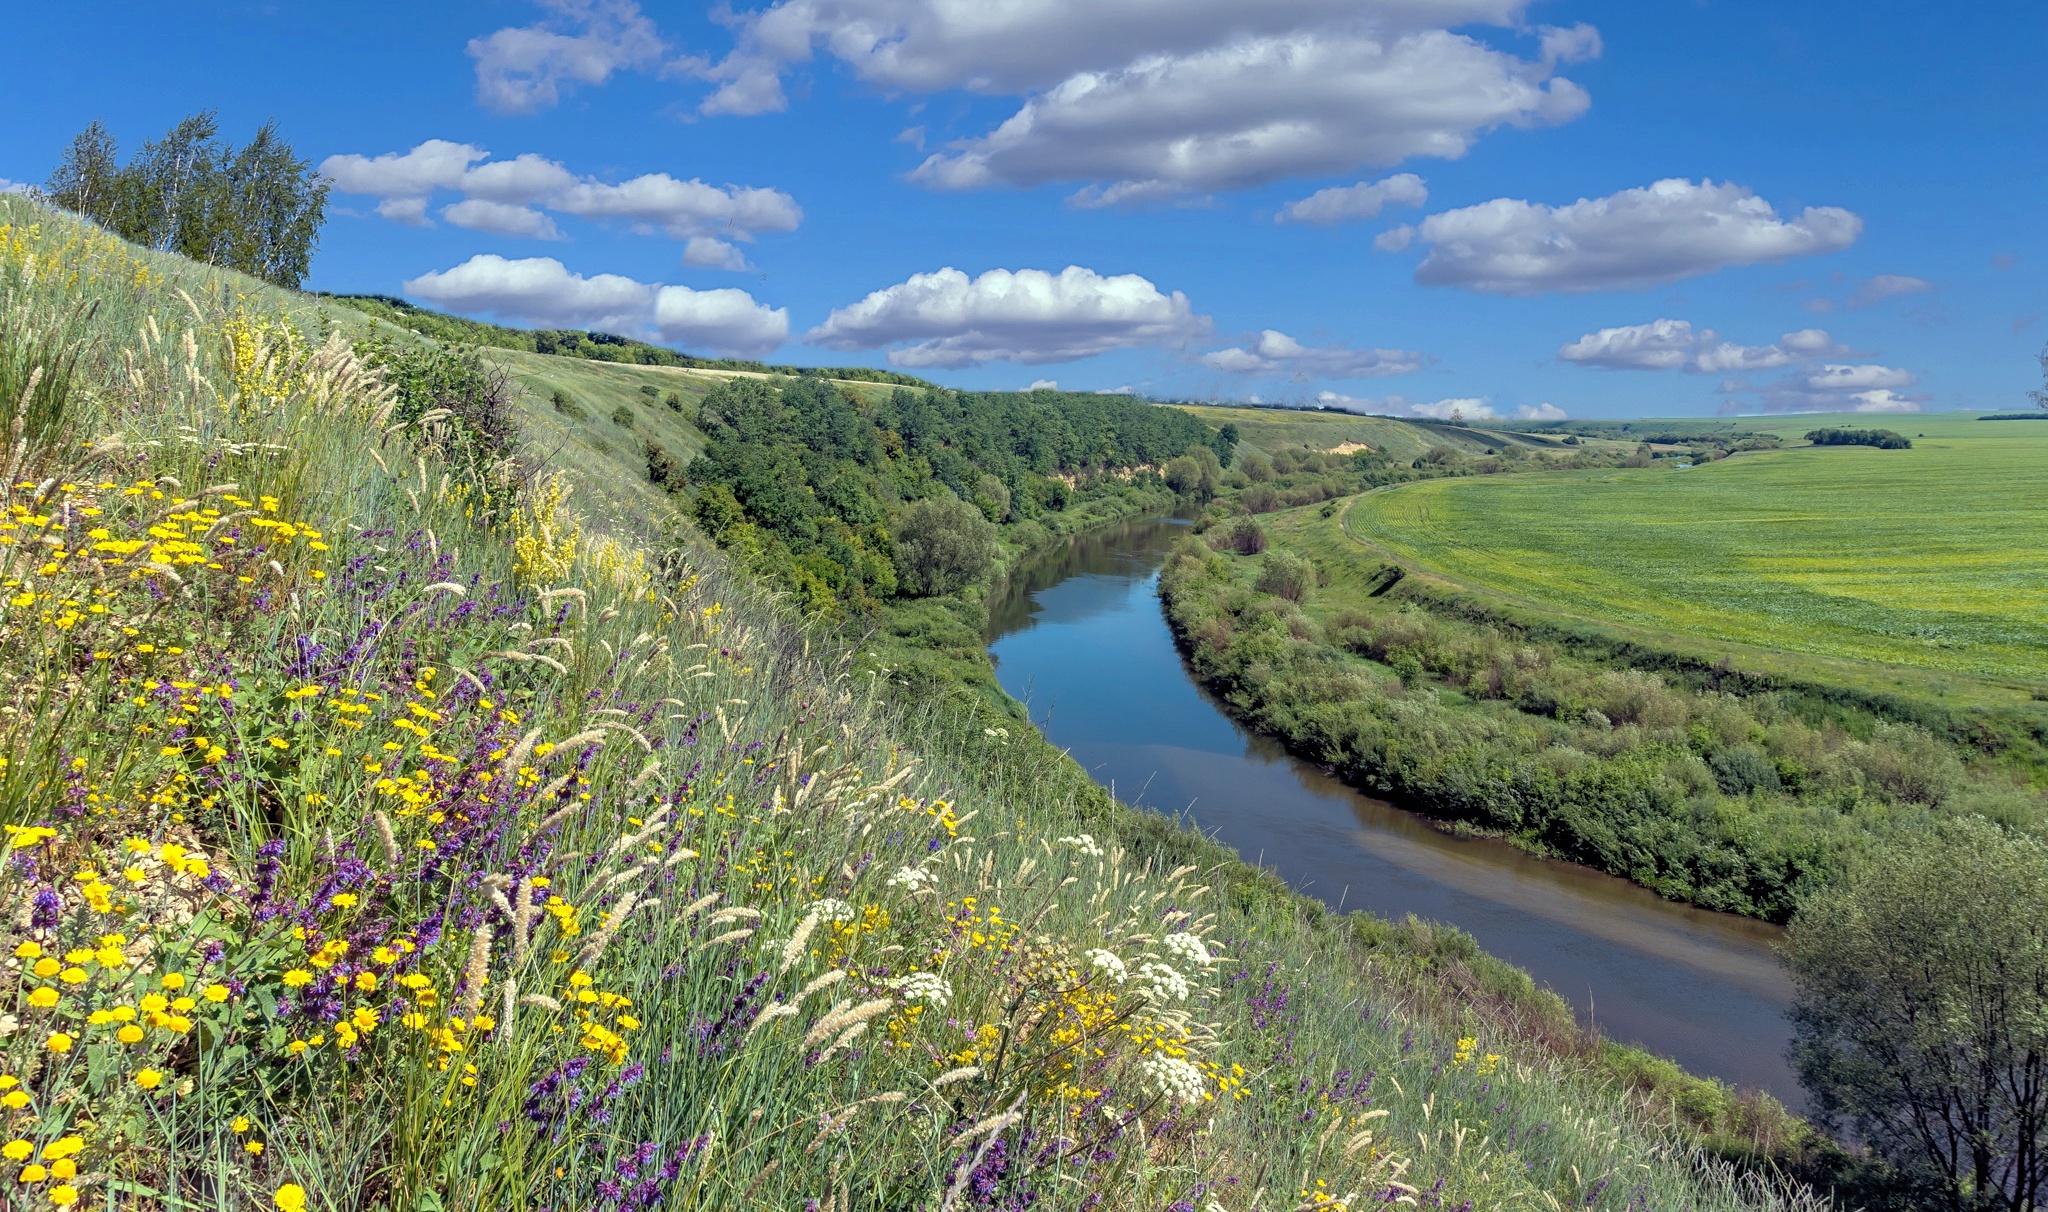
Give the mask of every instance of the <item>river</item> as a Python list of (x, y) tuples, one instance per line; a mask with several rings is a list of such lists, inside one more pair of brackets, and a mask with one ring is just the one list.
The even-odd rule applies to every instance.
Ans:
[(1496, 840), (1453, 837), (1411, 813), (1359, 792), (1237, 723), (1188, 675), (1157, 600), (1156, 574), (1170, 545), (1187, 530), (1184, 520), (1147, 518), (1077, 536), (1017, 568), (991, 605), (991, 650), (999, 680), (1049, 736), (1125, 802), (1179, 815), (1326, 904), (1398, 918), (1408, 913), (1462, 927), (1490, 953), (1524, 968), (1612, 1038), (1634, 1043), (1740, 1087), (1765, 1089), (1797, 1109), (1805, 1100), (1785, 1058), (1790, 985), (1772, 949), (1781, 931), (1768, 924), (1673, 903), (1628, 882), (1578, 865), (1534, 857)]

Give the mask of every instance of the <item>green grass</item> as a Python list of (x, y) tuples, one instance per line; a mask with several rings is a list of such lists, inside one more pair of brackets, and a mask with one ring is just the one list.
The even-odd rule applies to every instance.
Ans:
[[(2048, 685), (2048, 581), (2040, 574), (2040, 536), (2048, 531), (2048, 432), (1952, 417), (1907, 418), (1901, 431), (1916, 438), (1911, 451), (1805, 447), (1747, 454), (1683, 471), (1670, 466), (1423, 482), (1360, 497), (1343, 517), (1349, 536), (1470, 589), (1588, 620), (1742, 646), (1921, 671), (1914, 684), (1928, 686), (1925, 674), (1954, 675), (2008, 688), (1998, 699)], [(1835, 417), (1758, 423), (1791, 439)]]

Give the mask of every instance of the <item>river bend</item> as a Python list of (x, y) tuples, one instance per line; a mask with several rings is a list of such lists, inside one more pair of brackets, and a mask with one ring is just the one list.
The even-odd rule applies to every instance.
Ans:
[(1453, 837), (1418, 816), (1363, 794), (1234, 722), (1188, 674), (1162, 614), (1155, 581), (1166, 551), (1188, 526), (1177, 519), (1146, 519), (1078, 535), (1019, 567), (991, 604), (991, 651), (1001, 685), (1026, 706), (1046, 735), (1126, 803), (1177, 814), (1333, 907), (1451, 922), (1472, 934), (1486, 951), (1524, 968), (1612, 1038), (1635, 1043), (1740, 1087), (1766, 1089), (1797, 1109), (1805, 1101), (1787, 1062), (1789, 983), (1771, 948), (1781, 932), (1767, 924), (1668, 902), (1638, 886), (1578, 865), (1536, 858), (1496, 840)]

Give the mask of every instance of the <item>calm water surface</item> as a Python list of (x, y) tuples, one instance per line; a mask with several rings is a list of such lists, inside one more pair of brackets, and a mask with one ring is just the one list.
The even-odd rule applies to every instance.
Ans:
[(1771, 949), (1780, 931), (1766, 924), (1673, 904), (1625, 881), (1575, 865), (1535, 858), (1496, 841), (1450, 837), (1415, 816), (1357, 791), (1235, 724), (1187, 674), (1155, 597), (1157, 569), (1185, 522), (1155, 518), (1077, 537), (1018, 571), (992, 607), (992, 652), (1001, 684), (1028, 707), (1045, 732), (1125, 802), (1189, 816), (1202, 829), (1326, 903), (1396, 917), (1407, 913), (1460, 926), (1491, 953), (1525, 968), (1613, 1038), (1633, 1042), (1739, 1086), (1766, 1089), (1797, 1108), (1804, 1100), (1784, 1057), (1790, 987)]

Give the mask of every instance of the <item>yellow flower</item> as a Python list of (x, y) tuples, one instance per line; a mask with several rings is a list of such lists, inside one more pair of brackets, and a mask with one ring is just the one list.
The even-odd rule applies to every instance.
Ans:
[(137, 1072), (134, 1076), (135, 1083), (144, 1090), (154, 1090), (159, 1087), (163, 1079), (161, 1071), (151, 1068), (145, 1068)]
[(121, 1043), (130, 1045), (140, 1042), (146, 1034), (142, 1028), (131, 1023), (117, 1030), (116, 1037)]
[(161, 980), (162, 987), (175, 991), (183, 988), (187, 982), (186, 977), (181, 974), (173, 972), (164, 975)]
[(351, 893), (342, 893), (334, 895), (331, 899), (333, 905), (337, 908), (353, 908), (358, 902), (358, 895)]
[(32, 1154), (34, 1150), (32, 1143), (24, 1139), (15, 1139), (0, 1147), (0, 1156), (9, 1161), (18, 1163), (27, 1160)]
[(45, 1166), (38, 1164), (30, 1164), (22, 1168), (18, 1175), (17, 1181), (23, 1184), (33, 1184), (42, 1182), (49, 1176)]
[(169, 1006), (169, 1001), (160, 994), (152, 993), (144, 996), (138, 1004), (145, 1013), (155, 1014), (164, 1012)]
[[(68, 1180), (76, 1177), (78, 1169), (77, 1163), (68, 1158), (55, 1161), (50, 1167), (50, 1172), (53, 1177), (59, 1180)], [(52, 1192), (53, 1198), (56, 1192)]]
[(58, 1139), (43, 1147), (41, 1154), (43, 1160), (51, 1161), (76, 1155), (84, 1150), (84, 1142), (81, 1136), (69, 1135)]
[(245, 1142), (244, 1148), (246, 1152), (253, 1156), (259, 1155), (263, 1152), (264, 1146), (263, 1142), (256, 1140)]
[(88, 974), (81, 968), (71, 967), (62, 970), (59, 974), (59, 979), (68, 984), (77, 984), (85, 982), (88, 978)]
[(4, 1095), (0, 1095), (0, 1108), (11, 1110), (18, 1110), (28, 1106), (30, 1099), (26, 1092), (19, 1090), (12, 1090)]
[(36, 959), (42, 956), (42, 949), (39, 944), (33, 941), (24, 941), (15, 948), (13, 953), (17, 958), (28, 959)]
[(312, 979), (311, 973), (303, 969), (294, 969), (287, 971), (282, 978), (283, 982), (287, 987), (296, 988), (302, 987), (310, 983)]
[(228, 986), (218, 983), (213, 983), (205, 987), (202, 991), (202, 995), (208, 1002), (221, 1003), (227, 1000), (231, 992)]
[(285, 1183), (274, 1193), (273, 1202), (278, 1212), (303, 1212), (306, 1206), (306, 1195), (302, 1187), (294, 1183)]
[(30, 1006), (41, 1009), (47, 1009), (56, 1006), (61, 998), (56, 988), (42, 987), (34, 990), (30, 993), (27, 1000)]
[(231, 1126), (232, 1130), (238, 1134), (248, 1131), (252, 1125), (252, 1121), (246, 1116), (238, 1116), (232, 1121)]
[(31, 970), (34, 975), (43, 979), (48, 979), (56, 975), (62, 968), (62, 964), (54, 958), (45, 956), (37, 960)]
[(45, 1047), (51, 1052), (59, 1054), (69, 1053), (75, 1041), (71, 1035), (61, 1032), (53, 1032), (46, 1039)]
[(61, 1184), (51, 1188), (48, 1195), (54, 1205), (60, 1207), (68, 1207), (76, 1204), (79, 1198), (79, 1193), (76, 1188), (68, 1184)]
[(357, 989), (366, 992), (374, 992), (378, 984), (378, 975), (373, 972), (365, 971), (358, 973), (354, 979), (354, 984)]

